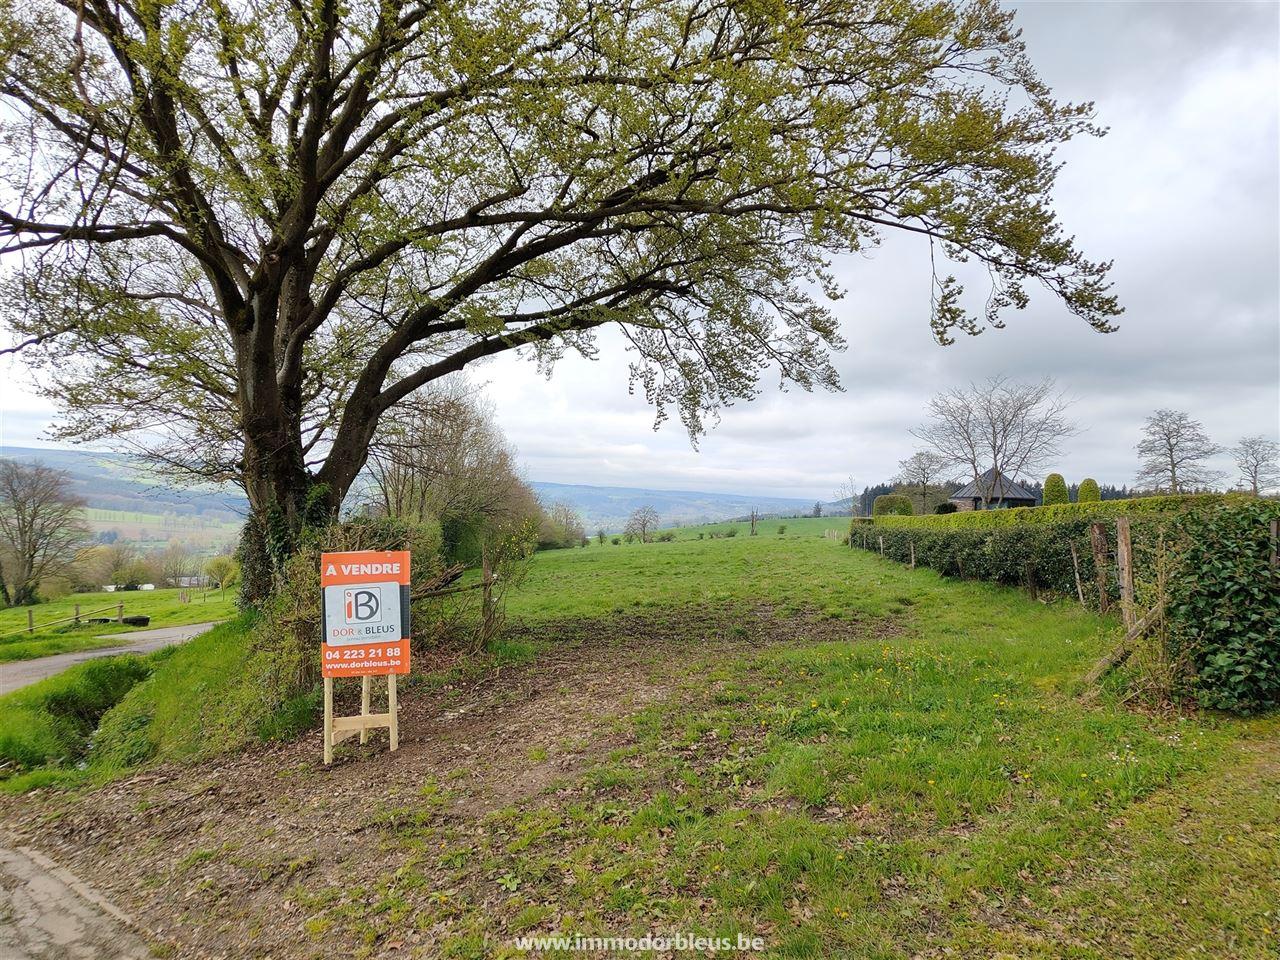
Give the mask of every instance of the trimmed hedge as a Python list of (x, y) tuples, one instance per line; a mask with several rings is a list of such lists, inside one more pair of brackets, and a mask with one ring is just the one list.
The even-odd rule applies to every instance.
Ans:
[(884, 494), (876, 497), (873, 503), (872, 515), (878, 517), (894, 515), (908, 517), (914, 515), (914, 510), (910, 498), (901, 494)]
[[(946, 576), (970, 578), (1076, 596), (1076, 563), (1086, 603), (1098, 607), (1097, 575), (1090, 542), (1093, 522), (1129, 516), (1133, 534), (1140, 603), (1155, 557), (1166, 557), (1168, 650), (1188, 665), (1181, 682), (1206, 706), (1248, 713), (1280, 707), (1280, 570), (1271, 565), (1270, 522), (1280, 518), (1280, 503), (1238, 495), (1188, 495), (906, 518), (855, 519), (850, 528), (850, 545), (883, 552), (887, 558), (932, 568)], [(1119, 595), (1115, 562), (1107, 562), (1106, 591), (1113, 602)], [(1107, 523), (1108, 547), (1114, 549), (1114, 523)]]
[(1064, 477), (1059, 473), (1050, 473), (1045, 479), (1043, 487), (1042, 504), (1046, 506), (1065, 504), (1070, 502), (1068, 489)]
[(1124, 515), (1136, 519), (1148, 516), (1166, 516), (1186, 511), (1205, 509), (1225, 503), (1245, 502), (1252, 498), (1239, 494), (1195, 494), (1066, 504), (1052, 506), (1009, 508), (980, 511), (962, 511), (952, 514), (911, 517), (883, 516), (875, 518), (878, 525), (937, 530), (971, 529), (988, 530), (1004, 527), (1034, 524), (1052, 524), (1070, 520), (1108, 520)]
[(1169, 620), (1174, 645), (1189, 656), (1195, 671), (1195, 692), (1202, 705), (1247, 714), (1280, 707), (1280, 566), (1273, 565), (1269, 522), (1280, 517), (1280, 503), (1258, 500), (1223, 509), (1187, 515), (1176, 524), (1180, 538), (1177, 563), (1170, 579)]
[(1077, 493), (1077, 503), (1094, 503), (1101, 502), (1101, 493), (1097, 481), (1092, 478), (1087, 478), (1081, 481)]

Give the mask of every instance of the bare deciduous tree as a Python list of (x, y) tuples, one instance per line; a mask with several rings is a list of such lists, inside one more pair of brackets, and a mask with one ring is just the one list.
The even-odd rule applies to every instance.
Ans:
[(625, 528), (625, 533), (630, 536), (639, 538), (642, 543), (649, 542), (652, 532), (657, 526), (659, 522), (659, 515), (655, 508), (649, 505), (644, 505), (633, 512)]
[(1160, 408), (1147, 418), (1143, 430), (1143, 437), (1135, 447), (1141, 461), (1136, 483), (1177, 494), (1191, 488), (1208, 486), (1221, 481), (1223, 472), (1205, 466), (1204, 461), (1222, 452), (1223, 448), (1211, 441), (1200, 422), (1193, 420), (1186, 412)]
[(1061, 442), (1078, 432), (1077, 426), (1065, 416), (1071, 402), (1049, 377), (1035, 383), (1025, 383), (998, 376), (964, 387), (956, 387), (935, 396), (928, 404), (929, 421), (912, 433), (951, 464), (964, 468), (981, 490), (984, 508), (989, 505), (1002, 480), (1035, 471), (1061, 452)]
[(188, 544), (177, 542), (172, 542), (155, 557), (154, 566), (160, 578), (166, 586), (175, 587), (183, 586), (186, 579), (195, 576), (200, 568), (199, 558)]
[(465, 381), (456, 380), (419, 391), (392, 411), (384, 420), (371, 446), (369, 472), (373, 482), (366, 496), (369, 503), (385, 514), (419, 520), (430, 518), (441, 520), (486, 518), (505, 526), (507, 521), (520, 522), (536, 517), (540, 511), (533, 493), (518, 475), (511, 450), (494, 422), (490, 411), (475, 399)]
[(921, 514), (926, 513), (929, 485), (936, 480), (951, 463), (948, 458), (933, 450), (918, 450), (910, 457), (899, 462), (899, 482), (912, 488), (917, 488), (919, 492)]
[(1232, 451), (1243, 483), (1249, 487), (1255, 496), (1259, 496), (1263, 490), (1280, 483), (1280, 443), (1262, 435), (1243, 437)]
[(0, 594), (7, 604), (18, 606), (38, 602), (37, 591), (42, 580), (61, 572), (72, 562), (85, 543), (88, 533), (83, 514), (84, 502), (70, 493), (67, 474), (38, 463), (27, 464), (3, 459), (0, 466)]

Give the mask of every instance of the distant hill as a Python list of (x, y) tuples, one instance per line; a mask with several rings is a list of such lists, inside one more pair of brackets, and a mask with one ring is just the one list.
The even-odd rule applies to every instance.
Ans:
[(88, 524), (93, 533), (105, 540), (131, 540), (149, 550), (175, 539), (222, 548), (234, 542), (248, 506), (243, 493), (232, 487), (179, 488), (149, 474), (144, 463), (129, 455), (70, 449), (0, 446), (0, 458), (39, 463), (68, 473), (72, 492), (86, 501)]
[(763, 515), (809, 515), (815, 500), (734, 494), (568, 484), (534, 481), (530, 484), (544, 503), (564, 502), (580, 514), (591, 531), (601, 526), (610, 531), (621, 530), (634, 510), (649, 504), (657, 511), (662, 526), (677, 526), (744, 518), (755, 508)]
[[(244, 493), (232, 487), (178, 488), (150, 475), (143, 461), (129, 455), (70, 449), (0, 446), (0, 457), (39, 462), (68, 473), (74, 493), (86, 501), (95, 530), (118, 530), (121, 537), (149, 540), (184, 536), (191, 526), (227, 528), (240, 523), (248, 510)], [(763, 515), (809, 515), (815, 502), (811, 499), (691, 491), (585, 485), (535, 481), (531, 485), (543, 503), (565, 502), (579, 513), (590, 529), (620, 530), (634, 511), (645, 504), (656, 508), (663, 527), (744, 518), (755, 508)], [(848, 512), (847, 504), (824, 504), (824, 513)]]

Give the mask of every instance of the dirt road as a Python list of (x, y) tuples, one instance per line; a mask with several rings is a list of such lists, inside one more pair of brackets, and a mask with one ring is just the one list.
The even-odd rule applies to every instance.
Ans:
[(168, 645), (185, 642), (215, 626), (216, 621), (107, 635), (112, 639), (120, 641), (118, 645), (21, 661), (0, 664), (0, 694), (7, 693), (61, 672), (71, 666), (89, 659), (131, 652), (147, 653)]

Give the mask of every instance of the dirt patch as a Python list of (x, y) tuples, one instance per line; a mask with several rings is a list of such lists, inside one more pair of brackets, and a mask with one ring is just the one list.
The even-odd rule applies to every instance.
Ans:
[[(362, 944), (314, 939), (302, 891), (369, 891), (406, 853), (383, 839), (408, 821), (444, 818), (479, 829), (487, 813), (543, 795), (621, 742), (618, 721), (677, 693), (701, 665), (778, 643), (867, 638), (887, 632), (885, 623), (863, 624), (808, 614), (780, 616), (763, 606), (750, 611), (694, 608), (511, 629), (511, 639), (536, 639), (542, 648), (536, 662), (436, 688), (410, 684), (402, 698), (400, 751), (390, 755), (382, 738), (340, 751), (334, 766), (323, 768), (318, 731), (290, 744), (272, 745), (196, 766), (156, 768), (78, 797), (43, 791), (0, 804), (0, 819), (21, 839), (88, 878), (182, 956), (294, 957), (347, 955)], [(397, 956), (395, 945), (365, 943), (367, 952)], [(420, 860), (439, 853), (424, 849), (414, 855)]]

